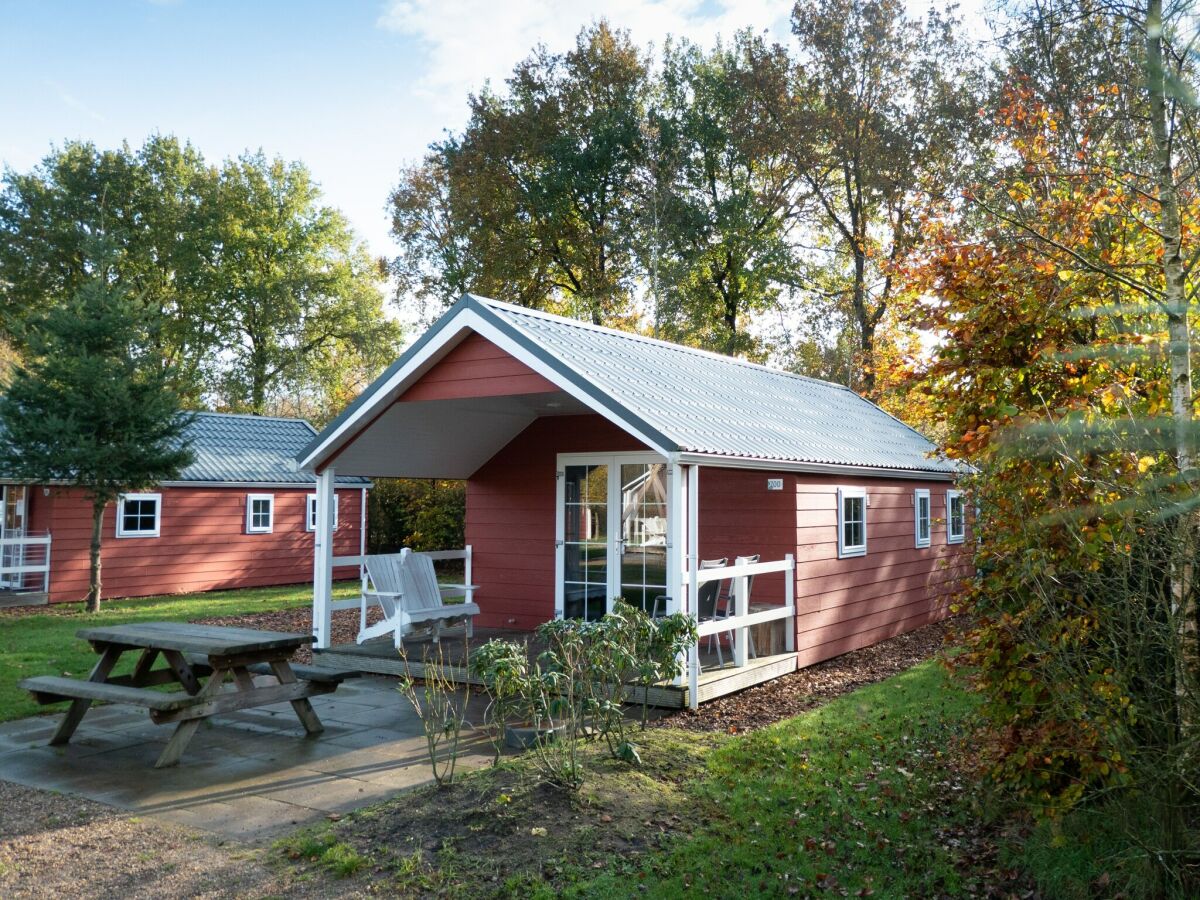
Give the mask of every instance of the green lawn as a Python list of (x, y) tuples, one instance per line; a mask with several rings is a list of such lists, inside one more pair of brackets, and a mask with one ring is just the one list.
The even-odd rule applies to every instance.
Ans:
[[(735, 737), (659, 727), (637, 737), (644, 765), (632, 767), (606, 759), (600, 748), (589, 748), (586, 781), (578, 796), (568, 797), (538, 784), (527, 760), (516, 756), (495, 769), (471, 773), (450, 790), (423, 790), (301, 833), (279, 847), (293, 864), (373, 882), (369, 890), (431, 896), (610, 897), (761, 896), (843, 896), (914, 897), (967, 895), (978, 880), (971, 848), (958, 837), (980, 818), (976, 792), (963, 786), (949, 752), (969, 732), (973, 701), (950, 683), (938, 664), (931, 662), (761, 731)], [(341, 863), (354, 859), (353, 875)]]
[[(96, 656), (87, 643), (76, 638), (75, 631), (88, 626), (154, 620), (189, 620), (199, 618), (271, 611), (308, 606), (311, 602), (311, 586), (301, 584), (281, 587), (199, 593), (105, 602), (100, 613), (94, 615), (84, 612), (81, 604), (48, 608), (46, 613), (13, 614), (0, 611), (0, 722), (47, 711), (33, 702), (16, 684), (20, 679), (34, 675), (59, 675), (86, 676), (96, 661)], [(335, 596), (352, 596), (358, 591), (357, 583), (335, 586)], [(128, 653), (121, 665), (131, 667), (135, 656)], [(56, 705), (50, 711), (62, 711)]]
[(944, 754), (963, 733), (974, 703), (949, 683), (939, 665), (930, 661), (898, 676), (840, 698), (812, 712), (730, 741), (710, 753), (704, 775), (693, 787), (694, 816), (702, 824), (684, 838), (646, 857), (608, 866), (606, 873), (576, 889), (580, 895), (686, 897), (708, 888), (727, 896), (812, 894), (827, 891), (860, 896), (917, 897), (965, 894), (970, 879), (952, 836), (980, 814), (969, 791), (958, 790)]

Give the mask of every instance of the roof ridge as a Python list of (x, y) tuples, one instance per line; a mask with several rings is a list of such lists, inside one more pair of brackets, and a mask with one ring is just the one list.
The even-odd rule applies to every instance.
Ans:
[(257, 421), (275, 421), (296, 422), (311, 426), (306, 419), (296, 416), (273, 416), (250, 413), (238, 413), (207, 410), (184, 410), (184, 412), (197, 416), (205, 416), (236, 419), (243, 419)]
[(704, 349), (689, 346), (632, 332), (612, 328), (576, 319), (472, 294), (475, 299), (489, 307), (496, 307), (521, 315), (548, 320), (572, 327), (604, 333), (626, 339), (663, 347), (670, 350), (708, 358), (728, 364), (738, 365), (778, 375), (805, 381), (850, 392), (861, 397), (859, 393), (846, 385), (793, 372)]

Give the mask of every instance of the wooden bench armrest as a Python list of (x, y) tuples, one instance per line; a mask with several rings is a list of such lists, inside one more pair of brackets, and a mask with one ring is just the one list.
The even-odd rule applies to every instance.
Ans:
[(381, 596), (399, 599), (404, 595), (399, 592), (378, 591), (367, 588), (363, 588), (361, 592), (364, 598), (369, 597), (376, 597)]

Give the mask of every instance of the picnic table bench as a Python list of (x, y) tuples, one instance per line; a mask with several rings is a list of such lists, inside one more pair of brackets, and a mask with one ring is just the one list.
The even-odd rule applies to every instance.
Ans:
[[(358, 673), (290, 665), (290, 658), (298, 648), (315, 640), (311, 635), (169, 622), (152, 622), (81, 629), (76, 636), (89, 642), (100, 657), (87, 680), (56, 676), (41, 676), (23, 679), (19, 685), (30, 692), (40, 705), (68, 701), (72, 703), (49, 744), (66, 745), (93, 702), (102, 701), (145, 707), (156, 724), (176, 723), (176, 729), (155, 765), (156, 769), (177, 764), (200, 724), (210, 716), (289, 701), (308, 735), (318, 735), (324, 728), (307, 698), (336, 690), (340, 682)], [(133, 651), (141, 653), (130, 675), (111, 675), (122, 654)], [(255, 675), (274, 675), (275, 684), (255, 684)], [(178, 682), (182, 691), (164, 692), (152, 688)], [(224, 690), (227, 679), (233, 680), (233, 690)], [(166, 667), (153, 668), (160, 656)]]

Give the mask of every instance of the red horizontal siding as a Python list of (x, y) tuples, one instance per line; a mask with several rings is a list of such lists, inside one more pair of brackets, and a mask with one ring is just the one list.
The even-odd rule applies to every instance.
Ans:
[(647, 448), (599, 415), (540, 417), (476, 472), (467, 486), (466, 539), (473, 547), (473, 579), (480, 587), (476, 597), (481, 609), (479, 625), (531, 629), (554, 616), (556, 457), (558, 453), (641, 451)]
[(473, 334), (466, 338), (428, 371), (401, 396), (400, 402), (515, 395), (561, 391), (557, 386), (481, 336)]
[[(163, 495), (159, 538), (116, 538), (115, 505), (110, 505), (104, 515), (101, 577), (104, 598), (114, 598), (312, 582), (313, 535), (306, 531), (307, 496), (313, 489), (268, 489), (168, 487), (156, 492)], [(82, 491), (71, 489), (34, 487), (30, 492), (30, 529), (52, 533), (50, 598), (51, 602), (80, 601), (87, 595), (90, 571), (91, 504)], [(358, 555), (360, 547), (361, 493), (359, 489), (338, 490), (339, 516), (334, 545), (335, 555)], [(245, 534), (245, 506), (247, 493), (270, 493), (275, 496), (273, 532), (269, 534)], [(358, 570), (338, 568), (336, 578), (354, 578)]]
[[(970, 531), (963, 544), (947, 544), (944, 526), (946, 482), (800, 475), (795, 488), (797, 549), (796, 596), (798, 665), (805, 666), (881, 641), (940, 619), (948, 613), (948, 596), (972, 571), (970, 561)], [(838, 560), (837, 495), (838, 486), (865, 487), (869, 499), (867, 514), (867, 555)], [(914, 491), (919, 488), (930, 490), (932, 521), (930, 548), (915, 548)]]

